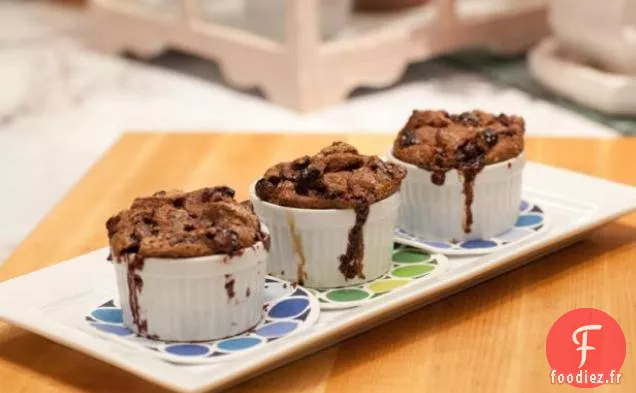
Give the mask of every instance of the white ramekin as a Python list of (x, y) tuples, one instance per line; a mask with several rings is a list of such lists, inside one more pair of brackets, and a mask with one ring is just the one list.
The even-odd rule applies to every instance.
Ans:
[(407, 176), (402, 183), (400, 212), (398, 225), (407, 232), (428, 240), (447, 241), (462, 241), (488, 238), (502, 233), (512, 228), (517, 220), (521, 198), (522, 176), (525, 160), (523, 153), (515, 158), (502, 162), (485, 166), (477, 175), (474, 184), (474, 198), (471, 208), (473, 219), (470, 233), (465, 233), (463, 227), (466, 218), (465, 205), (465, 196), (463, 192), (463, 179), (457, 169), (446, 172), (444, 185), (438, 186), (431, 181), (431, 172), (395, 158), (391, 149), (388, 153), (388, 160), (407, 168)]
[(245, 248), (241, 254), (235, 256), (223, 255), (216, 255), (194, 258), (176, 259), (146, 258), (142, 269), (133, 272), (142, 279), (141, 291), (137, 296), (139, 308), (140, 320), (147, 322), (147, 331), (141, 332), (134, 323), (129, 300), (128, 267), (126, 262), (114, 262), (120, 301), (125, 325), (138, 334), (166, 341), (206, 341), (235, 335), (253, 327), (261, 320), (266, 269), (267, 250), (260, 241), (251, 247)]
[(347, 248), (349, 232), (355, 223), (355, 212), (351, 209), (306, 209), (285, 207), (262, 201), (256, 194), (253, 184), (249, 194), (256, 213), (268, 228), (271, 236), (271, 247), (268, 262), (268, 274), (295, 282), (302, 282), (304, 286), (314, 288), (329, 288), (356, 284), (374, 279), (384, 274), (390, 269), (394, 230), (396, 225), (400, 199), (398, 193), (371, 205), (367, 221), (363, 227), (364, 250), (362, 278), (346, 279), (339, 269), (341, 255), (345, 254)]

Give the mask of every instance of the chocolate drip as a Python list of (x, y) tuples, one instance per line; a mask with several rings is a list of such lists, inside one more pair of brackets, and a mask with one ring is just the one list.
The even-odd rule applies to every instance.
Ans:
[(339, 269), (347, 280), (357, 277), (362, 279), (366, 278), (362, 272), (363, 268), (364, 248), (363, 227), (367, 220), (369, 214), (370, 208), (368, 203), (363, 203), (358, 205), (354, 209), (356, 218), (354, 226), (349, 231), (346, 253), (339, 257), (340, 263)]
[(445, 175), (446, 175), (445, 171), (441, 170), (437, 170), (432, 172), (431, 179), (432, 183), (439, 186), (443, 185), (445, 182)]
[(225, 277), (226, 281), (225, 284), (225, 288), (228, 298), (229, 299), (230, 299), (234, 298), (236, 294), (235, 291), (234, 284), (235, 286), (235, 280), (232, 275), (226, 273)]
[(518, 116), (496, 115), (476, 110), (452, 115), (444, 111), (428, 111), (414, 111), (394, 142), (393, 154), (397, 159), (417, 166), (431, 173), (431, 183), (440, 186), (444, 184), (446, 171), (457, 169), (463, 182), (463, 193), (465, 197), (463, 231), (469, 234), (473, 223), (472, 205), (474, 198), (474, 185), (477, 174), (482, 170), (484, 166), (511, 159), (519, 155), (524, 147), (523, 137), (525, 130), (525, 121)]
[[(143, 336), (148, 336), (148, 327), (147, 320), (141, 318), (138, 298), (143, 288), (143, 281), (140, 275), (138, 274), (143, 268), (145, 260), (143, 256), (139, 254), (134, 254), (132, 261), (126, 261), (127, 267), (127, 278), (128, 290), (129, 304), (133, 320), (133, 323), (137, 329), (139, 334)], [(129, 254), (124, 257), (130, 258)]]
[[(297, 277), (296, 282), (302, 286), (307, 278), (307, 274), (305, 270), (306, 260), (302, 244), (302, 240), (296, 230), (295, 220), (292, 214), (288, 211), (286, 212), (289, 231), (292, 242), (292, 246), (294, 253), (298, 254), (299, 260), (297, 271)], [(280, 273), (284, 275), (284, 271)]]
[(265, 234), (263, 234), (263, 239), (262, 239), (264, 246), (265, 250), (269, 252), (271, 247), (271, 238), (269, 235)]
[(472, 204), (474, 199), (474, 184), (476, 176), (483, 168), (481, 161), (477, 161), (469, 165), (459, 169), (461, 175), (463, 179), (463, 193), (465, 197), (464, 205), (465, 217), (463, 225), (463, 229), (465, 233), (470, 233), (473, 222)]
[(256, 242), (262, 242), (263, 244), (264, 249), (269, 252), (271, 247), (271, 236), (261, 230), (258, 230), (256, 234)]

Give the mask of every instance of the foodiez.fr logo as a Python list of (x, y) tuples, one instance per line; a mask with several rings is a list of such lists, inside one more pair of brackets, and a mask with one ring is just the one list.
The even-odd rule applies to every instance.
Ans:
[(591, 308), (581, 308), (566, 313), (555, 322), (549, 332), (546, 344), (546, 353), (551, 369), (550, 378), (552, 384), (562, 384), (566, 383), (573, 386), (586, 388), (600, 386), (604, 384), (620, 384), (622, 376), (620, 372), (626, 353), (626, 342), (624, 334), (617, 322), (605, 312)]

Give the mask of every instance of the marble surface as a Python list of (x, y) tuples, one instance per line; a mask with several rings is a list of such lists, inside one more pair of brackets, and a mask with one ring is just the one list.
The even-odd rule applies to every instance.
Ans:
[(436, 63), (424, 63), (411, 66), (399, 85), (377, 91), (358, 91), (347, 102), (316, 113), (301, 115), (270, 104), (256, 93), (235, 90), (224, 85), (214, 64), (181, 54), (171, 53), (149, 62), (99, 54), (85, 47), (81, 39), (86, 28), (82, 13), (72, 9), (55, 7), (36, 1), (0, 0), (0, 156), (0, 181), (4, 189), (0, 202), (0, 264), (37, 223), (125, 130), (175, 131), (184, 130), (214, 130), (228, 132), (256, 131), (325, 132), (345, 131), (391, 133), (398, 129), (414, 107), (431, 107), (459, 111), (476, 107), (494, 111), (519, 113), (527, 119), (529, 135), (548, 135), (606, 137), (618, 136), (613, 130), (513, 89), (499, 87), (478, 75), (447, 68)]

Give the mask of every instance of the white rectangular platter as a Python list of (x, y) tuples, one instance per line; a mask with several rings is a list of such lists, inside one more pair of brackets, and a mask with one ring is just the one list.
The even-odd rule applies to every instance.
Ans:
[(361, 307), (344, 310), (323, 310), (316, 325), (293, 336), (273, 342), (239, 359), (211, 365), (179, 365), (161, 360), (117, 343), (103, 339), (88, 332), (84, 318), (88, 310), (116, 296), (113, 268), (106, 262), (107, 250), (102, 249), (77, 258), (0, 284), (0, 319), (24, 328), (128, 371), (155, 383), (180, 392), (195, 392), (225, 388), (328, 346), (383, 322), (522, 265), (574, 242), (591, 230), (620, 216), (636, 210), (636, 188), (538, 164), (528, 164), (524, 177), (524, 196), (541, 206), (551, 221), (549, 228), (535, 236), (487, 255), (474, 257), (449, 257), (450, 268), (442, 274), (405, 287), (377, 298)]

